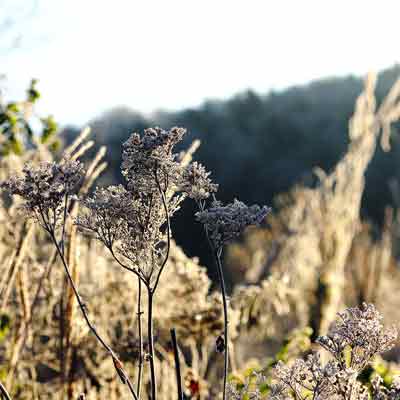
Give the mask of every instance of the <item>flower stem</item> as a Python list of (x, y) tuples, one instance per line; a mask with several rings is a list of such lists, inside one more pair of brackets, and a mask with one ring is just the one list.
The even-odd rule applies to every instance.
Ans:
[(223, 273), (221, 261), (221, 257), (222, 249), (217, 249), (214, 253), (221, 290), (223, 303), (224, 321), (224, 371), (223, 394), (223, 400), (226, 400), (226, 393), (228, 370), (229, 366), (228, 362), (229, 358), (228, 337), (228, 325), (229, 323), (228, 318), (227, 299), (225, 283)]
[(155, 367), (154, 344), (153, 335), (153, 293), (150, 287), (148, 287), (148, 331), (149, 353), (150, 372), (151, 376), (151, 400), (156, 400), (156, 392), (157, 386), (156, 382)]
[(137, 398), (140, 400), (141, 394), (142, 373), (143, 367), (143, 345), (142, 322), (142, 315), (143, 313), (141, 309), (141, 301), (142, 287), (142, 283), (140, 278), (138, 278), (138, 297), (137, 302), (138, 300), (137, 311), (138, 332), (139, 338), (139, 367), (137, 381)]

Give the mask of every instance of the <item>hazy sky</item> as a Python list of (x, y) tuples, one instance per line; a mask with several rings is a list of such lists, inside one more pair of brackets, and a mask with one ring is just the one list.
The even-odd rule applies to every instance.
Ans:
[[(16, 25), (0, 38), (0, 72), (7, 75), (6, 87), (11, 98), (20, 95), (26, 87), (31, 77), (39, 78), (42, 94), (41, 109), (51, 112), (61, 122), (83, 123), (107, 109), (117, 105), (126, 105), (139, 111), (150, 112), (156, 109), (175, 109), (199, 104), (207, 98), (224, 98), (247, 88), (252, 88), (260, 92), (277, 89), (331, 75), (362, 74), (369, 70), (387, 67), (399, 61), (399, 31), (400, 1), (377, 0), (265, 0), (261, 1), (209, 0), (195, 1), (185, 0), (112, 0), (39, 0), (32, 14), (32, 0), (0, 0), (0, 22), (11, 16), (18, 16)], [(17, 34), (22, 34), (16, 49), (6, 50)]]

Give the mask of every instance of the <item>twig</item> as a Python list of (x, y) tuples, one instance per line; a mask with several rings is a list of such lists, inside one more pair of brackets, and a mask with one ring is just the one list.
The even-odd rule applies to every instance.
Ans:
[(155, 173), (155, 178), (161, 197), (166, 216), (167, 226), (167, 247), (165, 257), (163, 262), (157, 275), (155, 283), (153, 287), (153, 292), (155, 291), (158, 285), (160, 277), (167, 262), (168, 261), (171, 244), (171, 230), (170, 221), (167, 203), (165, 194), (161, 187), (156, 170)]
[(141, 396), (142, 371), (143, 369), (143, 342), (142, 325), (142, 321), (141, 321), (143, 313), (141, 309), (141, 301), (142, 287), (142, 283), (140, 278), (138, 278), (138, 292), (137, 319), (138, 324), (139, 346), (139, 366), (137, 382), (137, 396), (139, 400)]
[(50, 270), (55, 260), (57, 253), (55, 249), (39, 280), (38, 286), (34, 295), (33, 300), (30, 306), (29, 319), (25, 324), (21, 324), (18, 332), (16, 336), (15, 344), (12, 351), (13, 355), (10, 357), (9, 370), (7, 378), (7, 385), (10, 386), (12, 385), (12, 381), (15, 368), (24, 349), (30, 330), (27, 328), (31, 327), (33, 321), (34, 311), (38, 303), (39, 298), (43, 285), (44, 281), (48, 276)]
[(176, 375), (177, 383), (178, 396), (178, 400), (183, 400), (183, 396), (181, 378), (180, 362), (179, 358), (179, 354), (176, 335), (175, 328), (174, 328), (170, 330), (173, 348), (174, 352), (175, 366)]
[(4, 386), (3, 386), (1, 382), (0, 383), (0, 393), (3, 399), (7, 400), (11, 400), (11, 397)]

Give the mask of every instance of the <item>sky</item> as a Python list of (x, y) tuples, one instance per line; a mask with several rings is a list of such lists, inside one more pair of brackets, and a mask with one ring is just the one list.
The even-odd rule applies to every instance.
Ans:
[(353, 74), (362, 75), (368, 71), (386, 68), (400, 61), (398, 31), (398, 20), (400, 13), (400, 1), (396, 0), (300, 0), (264, 0), (260, 1), (214, 0), (191, 1), (187, 0), (0, 0), (0, 25), (5, 33), (0, 36), (0, 73), (7, 77), (1, 84), (5, 87), (7, 98), (18, 98), (22, 96), (31, 78), (37, 78), (42, 96), (38, 109), (52, 114), (63, 124), (83, 124), (112, 107), (125, 106), (144, 113), (150, 113), (156, 110), (172, 110), (197, 106), (207, 99), (223, 99), (247, 89), (253, 89), (260, 93), (305, 83), (318, 78)]

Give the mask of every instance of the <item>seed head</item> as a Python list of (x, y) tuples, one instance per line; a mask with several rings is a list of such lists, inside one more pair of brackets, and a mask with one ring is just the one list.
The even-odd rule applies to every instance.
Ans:
[(84, 174), (84, 169), (82, 163), (75, 160), (65, 159), (58, 163), (52, 162), (42, 162), (38, 165), (26, 164), (23, 169), (22, 176), (13, 176), (8, 180), (2, 183), (1, 187), (6, 190), (12, 195), (18, 195), (24, 200), (23, 207), (29, 216), (34, 218), (47, 228), (56, 225), (65, 205), (66, 198), (77, 193)]
[(187, 194), (188, 197), (198, 201), (204, 200), (208, 198), (211, 194), (216, 193), (218, 189), (218, 185), (213, 183), (209, 177), (210, 173), (211, 172), (207, 172), (203, 165), (197, 162), (193, 162), (186, 167), (183, 172), (182, 177), (182, 182), (180, 188), (180, 190)]
[(220, 248), (225, 244), (233, 240), (241, 234), (245, 228), (251, 225), (259, 225), (264, 219), (266, 215), (270, 212), (270, 208), (265, 206), (261, 207), (257, 205), (247, 206), (242, 202), (235, 199), (234, 202), (224, 206), (219, 201), (214, 201), (209, 209), (195, 213), (197, 221), (203, 224), (207, 230), (211, 241), (216, 249)]

